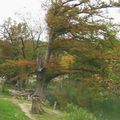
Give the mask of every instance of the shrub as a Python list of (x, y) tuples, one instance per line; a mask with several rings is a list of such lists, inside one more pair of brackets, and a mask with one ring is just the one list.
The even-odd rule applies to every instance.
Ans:
[(98, 120), (94, 115), (90, 113), (83, 109), (73, 105), (74, 104), (69, 104), (67, 108), (68, 115), (67, 113), (66, 117), (62, 120)]

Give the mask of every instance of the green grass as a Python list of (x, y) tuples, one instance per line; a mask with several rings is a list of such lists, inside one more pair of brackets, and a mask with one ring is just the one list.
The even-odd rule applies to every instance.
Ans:
[(56, 115), (44, 114), (45, 115), (40, 115), (39, 118), (39, 120), (63, 120), (62, 117), (60, 117)]
[(36, 115), (34, 116), (38, 119), (35, 120), (63, 120), (64, 116), (65, 118), (66, 113), (65, 112), (57, 111), (59, 110), (54, 110), (50, 107), (46, 107), (44, 106), (45, 113), (44, 113), (41, 115)]
[(25, 115), (18, 107), (8, 100), (2, 99), (0, 99), (0, 120), (31, 120), (26, 116)]

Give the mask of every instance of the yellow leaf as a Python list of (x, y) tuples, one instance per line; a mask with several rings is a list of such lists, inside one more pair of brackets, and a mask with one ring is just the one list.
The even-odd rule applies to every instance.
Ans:
[(66, 68), (67, 69), (71, 67), (71, 66), (75, 61), (75, 57), (67, 53), (66, 53), (63, 55), (62, 56), (60, 60), (60, 66)]

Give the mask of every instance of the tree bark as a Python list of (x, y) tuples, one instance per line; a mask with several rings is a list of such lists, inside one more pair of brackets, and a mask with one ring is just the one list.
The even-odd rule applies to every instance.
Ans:
[(46, 96), (46, 94), (48, 82), (47, 70), (45, 70), (45, 67), (47, 63), (48, 65), (51, 54), (52, 50), (51, 52), (51, 40), (52, 40), (54, 35), (53, 34), (52, 32), (51, 32), (48, 43), (48, 45), (44, 60), (41, 58), (43, 57), (38, 54), (36, 62), (37, 62), (37, 73), (38, 71), (37, 76), (37, 83), (36, 90), (32, 98), (32, 112), (38, 114), (40, 114), (44, 112), (44, 110), (42, 108), (42, 101), (45, 100)]
[(45, 73), (46, 72), (41, 72), (43, 73), (39, 73), (37, 76), (37, 84), (36, 89), (34, 94), (37, 95), (39, 95), (43, 101), (46, 97), (44, 96), (46, 96), (47, 86), (46, 78)]
[(40, 114), (44, 113), (44, 111), (42, 107), (42, 102), (40, 97), (36, 95), (37, 96), (33, 96), (32, 99), (32, 113), (36, 114)]
[(45, 77), (45, 73), (44, 72), (38, 73), (37, 78), (37, 84), (35, 92), (33, 96), (32, 97), (32, 111), (31, 109), (32, 113), (37, 114), (41, 114), (45, 112), (43, 109), (42, 101), (45, 100), (46, 97), (47, 85)]

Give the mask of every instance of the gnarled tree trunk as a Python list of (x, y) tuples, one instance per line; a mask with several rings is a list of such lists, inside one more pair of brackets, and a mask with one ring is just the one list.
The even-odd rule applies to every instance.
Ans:
[(44, 113), (42, 102), (44, 100), (45, 100), (46, 97), (47, 85), (45, 77), (46, 79), (45, 74), (45, 72), (44, 71), (40, 71), (42, 72), (38, 73), (37, 78), (37, 84), (35, 92), (33, 96), (32, 97), (32, 113), (36, 114), (40, 114)]
[(54, 36), (52, 32), (49, 32), (52, 34), (50, 34), (47, 48), (46, 53), (44, 59), (41, 59), (44, 57), (39, 55), (37, 57), (37, 62), (36, 60), (37, 64), (37, 73), (38, 71), (37, 78), (37, 85), (36, 90), (32, 98), (32, 112), (38, 114), (40, 114), (44, 112), (44, 110), (42, 108), (42, 101), (46, 98), (46, 94), (48, 82), (47, 69), (46, 71), (44, 67), (49, 63), (49, 62), (52, 50), (51, 52), (51, 44), (53, 37)]
[(40, 114), (44, 113), (44, 111), (42, 107), (42, 102), (40, 96), (38, 96), (36, 95), (35, 97), (35, 94), (32, 98), (32, 113), (36, 114)]

